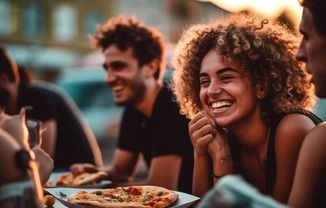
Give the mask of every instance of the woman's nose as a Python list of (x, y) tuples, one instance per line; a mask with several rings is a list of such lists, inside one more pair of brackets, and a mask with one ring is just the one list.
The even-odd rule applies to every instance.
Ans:
[(208, 96), (212, 96), (220, 94), (222, 91), (222, 89), (220, 85), (215, 82), (212, 82), (209, 86), (207, 90), (207, 94)]

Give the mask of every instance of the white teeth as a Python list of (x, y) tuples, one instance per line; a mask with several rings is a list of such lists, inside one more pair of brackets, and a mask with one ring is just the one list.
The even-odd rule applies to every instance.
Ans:
[(232, 105), (232, 102), (226, 101), (219, 101), (221, 102), (216, 102), (212, 103), (212, 108), (214, 109), (219, 108), (228, 107)]
[(114, 91), (118, 91), (123, 89), (123, 86), (119, 85), (120, 86), (114, 86), (111, 88), (113, 92)]

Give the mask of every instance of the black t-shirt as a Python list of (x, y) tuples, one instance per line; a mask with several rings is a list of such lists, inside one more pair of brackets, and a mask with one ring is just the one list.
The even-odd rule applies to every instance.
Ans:
[(27, 106), (33, 106), (32, 110), (26, 110), (26, 117), (32, 119), (37, 119), (43, 122), (53, 119), (57, 122), (57, 137), (54, 161), (54, 170), (69, 170), (69, 166), (74, 163), (91, 163), (95, 164), (94, 157), (89, 141), (91, 135), (87, 135), (81, 120), (80, 112), (70, 98), (53, 88), (47, 87), (44, 85), (35, 85), (21, 84), (19, 90), (19, 94), (18, 107), (21, 108)]
[(122, 120), (118, 145), (120, 149), (141, 153), (143, 154), (147, 166), (150, 167), (152, 158), (164, 155), (180, 155), (183, 159), (178, 184), (178, 190), (184, 192), (191, 193), (192, 187), (193, 161), (193, 149), (188, 132), (188, 126), (189, 120), (184, 116), (179, 113), (179, 109), (177, 103), (173, 99), (172, 94), (165, 86), (160, 92), (155, 102), (152, 114), (153, 115), (149, 118), (134, 108), (130, 107), (126, 107)]

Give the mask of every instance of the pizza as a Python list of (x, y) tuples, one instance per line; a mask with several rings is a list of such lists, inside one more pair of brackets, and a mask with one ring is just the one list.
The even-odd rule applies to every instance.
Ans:
[(88, 207), (109, 208), (126, 208), (124, 207), (133, 208), (164, 208), (169, 206), (174, 203), (178, 199), (179, 195), (173, 191), (162, 187), (154, 186), (131, 186), (127, 187), (118, 187), (112, 188), (102, 189), (95, 191), (86, 191), (82, 190), (75, 193), (68, 197), (68, 202), (74, 203)]
[(107, 177), (107, 173), (106, 173), (102, 171), (98, 171), (100, 172), (92, 173), (88, 173), (86, 172), (78, 174), (73, 174), (72, 172), (64, 173), (61, 175), (59, 177), (56, 181), (47, 183), (47, 187), (60, 186), (58, 187), (64, 186), (68, 186), (72, 187), (77, 186), (92, 185), (96, 185), (98, 181), (106, 177)]

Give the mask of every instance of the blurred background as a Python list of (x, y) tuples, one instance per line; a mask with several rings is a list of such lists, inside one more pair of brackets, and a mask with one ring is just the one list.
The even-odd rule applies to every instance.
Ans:
[[(148, 24), (158, 28), (165, 36), (168, 48), (167, 59), (168, 62), (173, 52), (174, 45), (177, 41), (183, 29), (194, 23), (206, 22), (227, 13), (252, 10), (270, 18), (276, 18), (288, 25), (297, 32), (302, 10), (297, 0), (182, 0), (54, 0), (0, 0), (0, 43), (7, 48), (10, 54), (19, 65), (29, 68), (37, 79), (49, 81), (56, 84), (69, 94), (79, 107), (85, 119), (93, 130), (100, 144), (105, 162), (109, 162), (112, 155), (112, 151), (118, 135), (122, 109), (115, 106), (110, 92), (104, 82), (105, 74), (101, 67), (103, 58), (100, 52), (90, 48), (87, 35), (94, 32), (97, 24), (103, 23), (109, 18), (121, 14), (134, 15)], [(321, 100), (317, 105), (316, 113), (325, 120), (326, 118), (325, 101)]]

